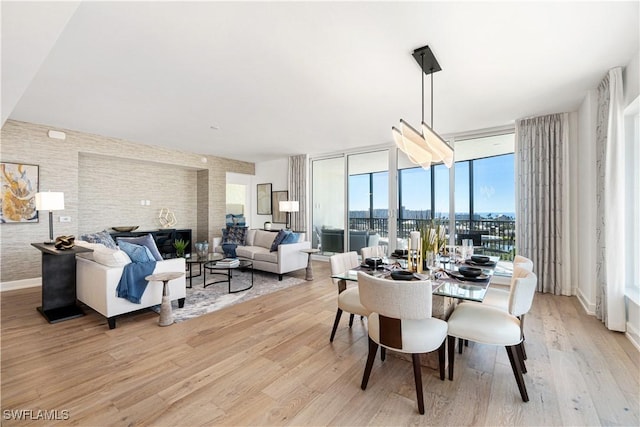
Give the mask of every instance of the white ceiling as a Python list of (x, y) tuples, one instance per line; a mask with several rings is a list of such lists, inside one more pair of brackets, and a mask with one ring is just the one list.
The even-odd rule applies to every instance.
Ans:
[[(588, 90), (596, 86), (610, 67), (626, 65), (639, 50), (639, 2), (282, 2), (101, 2), (31, 3), (2, 1), (2, 121), (10, 118), (199, 153), (258, 162), (303, 153), (315, 154), (392, 143), (390, 128), (402, 118), (418, 126), (421, 116), (420, 71), (410, 52), (428, 43), (443, 69), (434, 76), (434, 127), (441, 135), (508, 125), (520, 117), (576, 110)], [(426, 118), (429, 123), (429, 83), (426, 79)]]

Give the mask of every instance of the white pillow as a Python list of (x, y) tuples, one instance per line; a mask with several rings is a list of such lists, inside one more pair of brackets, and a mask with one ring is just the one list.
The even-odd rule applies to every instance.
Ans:
[(246, 234), (245, 239), (246, 246), (253, 246), (256, 234), (257, 229), (248, 229)]
[(94, 249), (94, 261), (100, 264), (110, 267), (121, 267), (127, 264), (132, 263), (130, 257), (123, 251), (119, 249), (111, 249), (106, 247)]
[[(94, 251), (98, 248), (106, 248), (106, 246), (102, 244), (94, 243), (87, 242), (82, 240), (75, 240), (74, 244), (77, 246), (84, 247), (90, 249)], [(81, 252), (83, 253), (78, 253), (76, 256), (91, 260), (94, 260), (94, 256), (93, 252)]]

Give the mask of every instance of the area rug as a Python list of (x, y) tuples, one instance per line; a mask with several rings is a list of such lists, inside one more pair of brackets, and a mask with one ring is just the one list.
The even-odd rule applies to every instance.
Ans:
[[(283, 289), (306, 283), (305, 279), (284, 276), (281, 282), (276, 274), (254, 271), (253, 276), (254, 285), (251, 289), (236, 293), (228, 294), (228, 282), (214, 284), (203, 288), (203, 276), (193, 278), (191, 289), (187, 287), (184, 308), (178, 308), (178, 301), (172, 301), (172, 308), (175, 322), (182, 322), (245, 301)], [(232, 290), (244, 288), (251, 284), (251, 271), (234, 270), (232, 278)], [(207, 282), (220, 279), (207, 275)], [(160, 306), (152, 307), (154, 311), (159, 312)], [(188, 287), (190, 279), (186, 279)]]

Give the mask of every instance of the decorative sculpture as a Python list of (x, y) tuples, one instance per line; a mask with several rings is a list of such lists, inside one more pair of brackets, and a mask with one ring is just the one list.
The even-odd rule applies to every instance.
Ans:
[(174, 214), (167, 208), (162, 208), (160, 211), (159, 215), (159, 219), (160, 225), (164, 228), (168, 228), (176, 225), (177, 221)]

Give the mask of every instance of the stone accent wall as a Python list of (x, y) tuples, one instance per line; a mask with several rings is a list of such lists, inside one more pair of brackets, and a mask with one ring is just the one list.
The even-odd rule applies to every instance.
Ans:
[[(255, 165), (251, 163), (139, 144), (133, 142), (36, 124), (7, 120), (1, 131), (0, 159), (4, 162), (25, 163), (39, 165), (39, 190), (63, 191), (65, 196), (65, 210), (54, 212), (54, 236), (71, 234), (77, 236), (86, 232), (98, 231), (112, 226), (135, 225), (149, 229), (158, 228), (157, 215), (161, 207), (167, 207), (174, 212), (178, 221), (177, 228), (191, 228), (200, 241), (218, 236), (225, 222), (226, 172), (232, 172), (255, 175)], [(41, 275), (40, 252), (29, 245), (33, 242), (41, 242), (48, 239), (48, 216), (42, 211), (39, 223), (0, 224), (0, 282), (33, 278)], [(46, 134), (51, 129), (65, 131), (66, 141), (51, 139)], [(59, 223), (59, 216), (71, 216), (71, 223)], [(150, 200), (150, 206), (140, 206), (140, 200)]]

